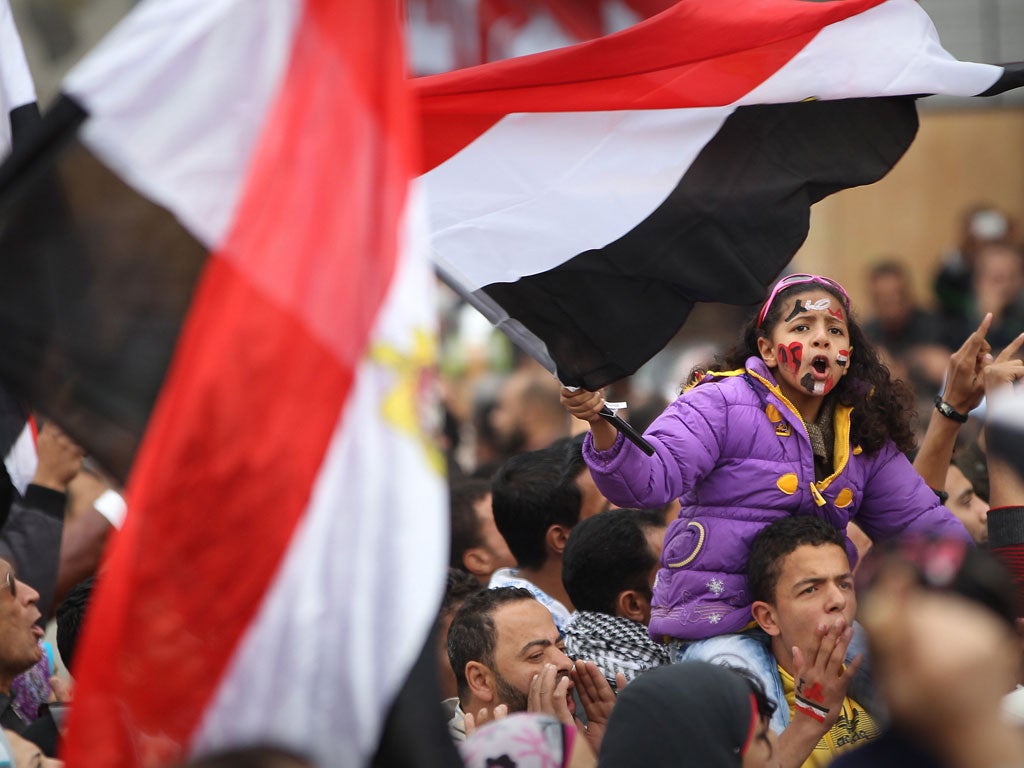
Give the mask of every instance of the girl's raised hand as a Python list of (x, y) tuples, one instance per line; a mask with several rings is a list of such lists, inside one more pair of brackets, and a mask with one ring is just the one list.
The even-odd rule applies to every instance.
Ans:
[(561, 403), (574, 417), (592, 424), (601, 421), (600, 413), (605, 403), (604, 390), (593, 392), (582, 389), (574, 389), (563, 387), (560, 394)]

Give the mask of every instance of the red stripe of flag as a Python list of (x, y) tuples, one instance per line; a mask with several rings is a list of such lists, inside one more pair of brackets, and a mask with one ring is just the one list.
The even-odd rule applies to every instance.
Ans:
[(413, 80), (426, 144), (421, 172), (428, 171), (454, 155), (506, 115), (518, 112), (560, 112), (635, 109), (661, 109), (728, 105), (746, 94), (788, 62), (824, 27), (878, 6), (883, 0), (849, 0), (821, 3), (800, 0), (754, 0), (724, 5), (716, 0), (688, 0), (625, 31), (575, 46)]

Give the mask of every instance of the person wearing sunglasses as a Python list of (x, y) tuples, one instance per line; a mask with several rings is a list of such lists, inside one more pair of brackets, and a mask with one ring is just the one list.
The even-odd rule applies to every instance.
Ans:
[[(652, 601), (651, 636), (669, 642), (677, 659), (686, 656), (690, 643), (749, 629), (751, 601), (745, 577), (750, 544), (761, 528), (786, 515), (815, 515), (844, 532), (853, 521), (876, 543), (916, 530), (969, 540), (963, 525), (942, 505), (903, 454), (914, 445), (911, 396), (904, 384), (893, 380), (853, 316), (847, 290), (827, 277), (800, 273), (781, 279), (743, 331), (739, 343), (708, 371), (700, 373), (644, 434), (656, 451), (649, 458), (599, 416), (604, 393), (562, 390), (562, 402), (573, 415), (591, 423), (583, 452), (597, 486), (612, 504), (650, 509), (679, 497), (681, 514), (669, 527)], [(738, 652), (738, 656), (756, 656), (756, 646)], [(855, 562), (856, 551), (848, 540), (847, 549)]]

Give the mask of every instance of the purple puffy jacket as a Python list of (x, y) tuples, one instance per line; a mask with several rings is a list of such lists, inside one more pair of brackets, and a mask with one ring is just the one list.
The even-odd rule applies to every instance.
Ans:
[[(744, 370), (710, 376), (678, 398), (645, 432), (656, 453), (651, 458), (620, 436), (608, 451), (596, 451), (588, 434), (583, 452), (597, 486), (610, 501), (619, 506), (649, 508), (680, 498), (681, 515), (669, 525), (653, 597), (649, 630), (653, 638), (702, 639), (741, 630), (752, 620), (745, 573), (751, 541), (764, 526), (788, 514), (815, 514), (843, 531), (853, 520), (877, 543), (910, 531), (971, 539), (962, 524), (947, 510), (892, 442), (870, 456), (850, 443), (850, 407), (838, 405), (834, 414), (835, 464), (839, 471), (816, 483), (813, 452), (803, 421), (783, 397), (763, 360), (751, 357)], [(847, 551), (856, 552), (848, 539)]]

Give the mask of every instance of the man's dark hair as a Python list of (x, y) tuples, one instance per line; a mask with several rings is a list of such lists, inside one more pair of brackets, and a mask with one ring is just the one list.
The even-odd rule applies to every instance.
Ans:
[(547, 558), (546, 533), (552, 525), (559, 524), (571, 528), (578, 523), (582, 497), (579, 487), (575, 483), (575, 454), (580, 449), (563, 445), (558, 441), (548, 448), (511, 457), (497, 472), (492, 483), (492, 507), (496, 525), (520, 567), (535, 568), (541, 567)]
[(450, 567), (466, 570), (462, 560), (464, 553), (471, 548), (481, 546), (482, 542), (479, 520), (475, 507), (478, 502), (490, 493), (490, 483), (482, 479), (471, 478), (458, 480), (452, 483), (450, 490)]
[(651, 599), (650, 573), (657, 563), (657, 559), (650, 549), (645, 534), (647, 528), (665, 526), (663, 515), (655, 510), (613, 509), (586, 519), (573, 528), (563, 555), (562, 579), (570, 599), (577, 610), (615, 615), (618, 595), (625, 590), (636, 590)]
[(838, 546), (846, 552), (844, 534), (820, 518), (807, 515), (785, 517), (776, 521), (760, 531), (752, 543), (747, 567), (748, 585), (752, 601), (774, 602), (776, 589), (781, 572), (784, 558), (803, 545), (820, 546), (831, 544)]
[(455, 609), (469, 596), (485, 589), (477, 579), (466, 571), (455, 568), (448, 568), (446, 587), (441, 608), (442, 614)]
[(497, 631), (493, 618), (494, 613), (500, 606), (524, 600), (536, 600), (529, 591), (515, 586), (483, 590), (467, 597), (455, 614), (448, 632), (447, 647), (449, 660), (456, 679), (458, 694), (463, 700), (468, 693), (468, 682), (464, 672), (469, 661), (478, 661), (493, 669), (494, 665), (494, 655), (497, 639)]
[(549, 449), (561, 453), (563, 462), (563, 481), (570, 482), (574, 481), (585, 471), (589, 471), (582, 452), (585, 434), (580, 434), (575, 436), (560, 438), (550, 444)]
[(72, 671), (73, 659), (78, 637), (85, 615), (94, 585), (94, 577), (89, 577), (73, 587), (58, 607), (56, 611), (56, 639), (58, 651), (67, 670)]

